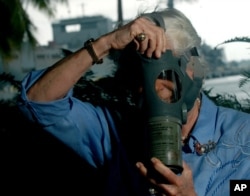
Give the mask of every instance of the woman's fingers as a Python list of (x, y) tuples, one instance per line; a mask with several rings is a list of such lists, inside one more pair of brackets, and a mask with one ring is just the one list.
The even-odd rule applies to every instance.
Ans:
[(166, 183), (162, 183), (162, 181), (157, 181), (153, 178), (148, 176), (148, 171), (146, 167), (141, 163), (137, 163), (137, 166), (141, 174), (146, 177), (149, 181), (157, 187), (158, 187), (161, 192), (168, 195), (180, 195), (180, 196), (184, 195), (188, 195), (192, 196), (196, 195), (193, 183), (192, 174), (192, 172), (188, 165), (184, 162), (183, 163), (183, 171), (181, 175), (177, 175), (162, 163), (159, 159), (155, 158), (151, 158), (153, 168), (161, 175), (164, 180), (166, 180)]
[[(149, 58), (155, 56), (153, 57), (159, 58), (164, 51), (165, 53), (165, 51), (169, 45), (167, 42), (167, 39), (165, 34), (164, 29), (156, 25), (151, 21), (145, 18), (141, 17), (140, 17), (111, 33), (111, 37), (113, 38), (113, 42), (111, 43), (111, 47), (115, 49), (121, 49), (123, 48), (132, 41), (136, 44), (136, 48), (141, 54), (145, 54)], [(145, 39), (141, 39), (143, 40), (138, 39), (138, 35), (142, 35), (141, 34), (145, 35)]]

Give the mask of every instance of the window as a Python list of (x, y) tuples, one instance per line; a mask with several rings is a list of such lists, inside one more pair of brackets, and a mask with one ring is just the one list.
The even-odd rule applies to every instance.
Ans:
[(74, 24), (72, 25), (66, 25), (65, 28), (67, 33), (74, 32), (79, 32), (81, 28), (81, 25), (79, 24)]

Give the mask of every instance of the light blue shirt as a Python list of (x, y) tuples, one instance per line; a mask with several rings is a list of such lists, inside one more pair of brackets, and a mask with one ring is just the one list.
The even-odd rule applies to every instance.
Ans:
[[(237, 179), (250, 179), (250, 115), (234, 110), (217, 106), (202, 93), (202, 101), (199, 118), (194, 127), (189, 143), (192, 153), (183, 153), (183, 158), (192, 169), (195, 189), (199, 196), (211, 195), (229, 195), (230, 188), (229, 186), (230, 180)], [(105, 160), (112, 159), (111, 143), (109, 126), (114, 124), (109, 113), (102, 108), (93, 106), (89, 103), (80, 101), (72, 96), (72, 90), (62, 99), (47, 103), (28, 101), (26, 94), (27, 89), (42, 75), (43, 71), (31, 72), (22, 82), (21, 99), (19, 103), (20, 108), (27, 117), (33, 122), (37, 122), (47, 131), (70, 147), (94, 167), (98, 167), (104, 164)], [(198, 141), (201, 145), (210, 142), (216, 143), (215, 149), (203, 155), (197, 155), (193, 143)]]
[[(202, 103), (199, 116), (196, 124), (192, 132), (192, 136), (189, 142), (189, 145), (192, 149), (193, 153), (183, 154), (183, 158), (192, 169), (196, 193), (200, 196), (208, 195), (211, 196), (226, 195), (224, 196), (230, 195), (230, 180), (237, 179), (250, 179), (250, 114), (240, 112), (228, 108), (218, 107), (203, 94), (202, 99)], [(193, 146), (195, 138), (201, 145), (210, 142), (208, 141), (217, 143), (215, 149), (201, 156), (197, 155)]]
[(103, 165), (105, 160), (111, 159), (111, 144), (108, 120), (104, 114), (103, 108), (96, 107), (89, 103), (81, 101), (71, 96), (73, 92), (72, 90), (62, 99), (50, 102), (37, 102), (29, 101), (26, 95), (27, 90), (43, 73), (43, 71), (36, 71), (30, 73), (23, 81), (22, 85), (20, 107), (19, 107), (28, 118), (30, 120), (41, 125), (43, 129), (47, 131), (78, 153), (81, 157), (94, 167), (97, 167)]

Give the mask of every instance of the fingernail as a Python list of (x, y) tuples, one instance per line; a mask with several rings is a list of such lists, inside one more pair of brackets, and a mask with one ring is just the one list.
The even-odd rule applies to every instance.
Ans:
[(152, 159), (151, 157), (151, 162), (154, 163), (158, 160), (154, 157)]
[(136, 167), (139, 168), (141, 167), (141, 163), (137, 162), (139, 163), (136, 163)]

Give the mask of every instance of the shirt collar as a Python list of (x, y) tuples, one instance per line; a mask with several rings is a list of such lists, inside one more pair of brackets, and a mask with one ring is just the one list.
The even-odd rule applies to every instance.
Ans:
[(202, 92), (201, 101), (201, 106), (199, 115), (196, 123), (192, 131), (190, 140), (189, 141), (189, 146), (194, 153), (194, 142), (198, 142), (201, 144), (205, 144), (210, 142), (214, 140), (213, 135), (214, 137), (215, 126), (216, 122), (217, 110), (218, 110), (216, 105), (203, 93)]

